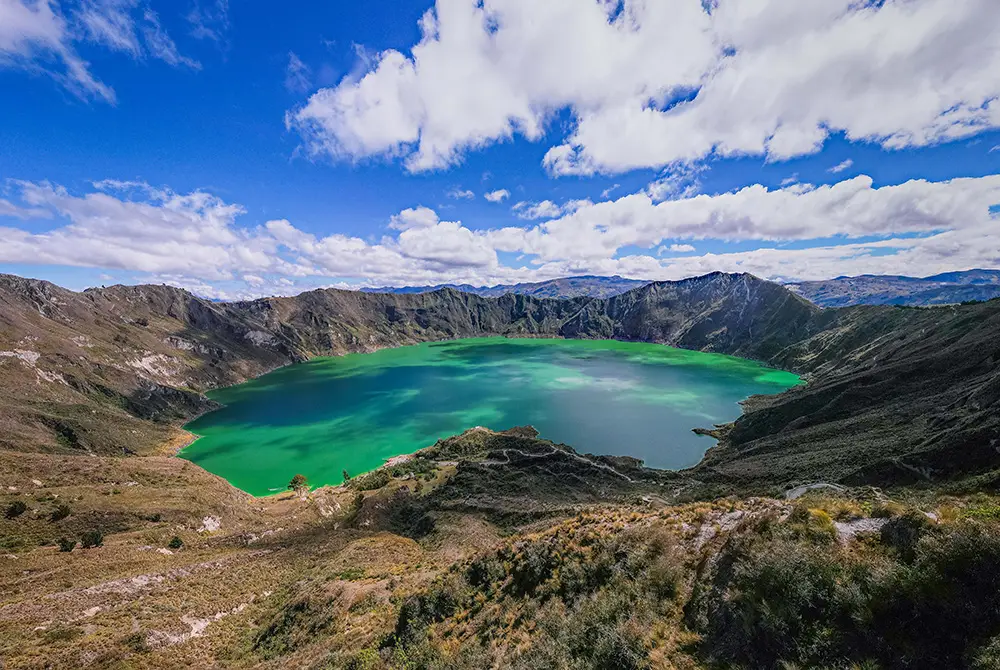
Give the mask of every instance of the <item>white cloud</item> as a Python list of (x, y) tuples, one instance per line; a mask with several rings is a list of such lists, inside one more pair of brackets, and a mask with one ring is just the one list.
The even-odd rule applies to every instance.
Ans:
[(560, 216), (563, 208), (548, 199), (543, 201), (534, 203), (523, 201), (516, 203), (512, 208), (512, 210), (518, 218), (529, 220), (545, 218), (551, 219)]
[(701, 166), (686, 164), (678, 164), (666, 172), (658, 179), (648, 185), (645, 191), (651, 199), (657, 202), (668, 200), (691, 198), (699, 192), (701, 185), (698, 175), (704, 170)]
[(920, 146), (970, 135), (1000, 124), (1000, 5), (993, 0), (916, 0), (803, 2), (799, 0), (676, 0), (668, 2), (585, 0), (439, 0), (420, 21), (421, 40), (407, 53), (389, 49), (377, 55), (365, 75), (346, 78), (335, 87), (321, 90), (286, 116), (287, 124), (300, 132), (310, 153), (354, 160), (375, 155), (402, 159), (411, 171), (441, 168), (459, 162), (465, 152), (519, 135), (536, 142), (558, 110), (569, 109), (575, 121), (565, 141), (549, 150), (543, 163), (554, 174), (610, 173), (696, 161), (711, 155), (763, 155), (775, 161), (817, 151), (831, 132), (844, 132), (849, 139), (876, 142), (888, 148)]
[(838, 174), (850, 168), (853, 164), (853, 159), (847, 159), (842, 162), (828, 170), (829, 172), (834, 174)]
[(694, 246), (687, 244), (672, 244), (668, 246), (662, 246), (657, 249), (657, 255), (661, 256), (667, 253), (689, 253), (697, 250)]
[[(239, 225), (245, 209), (201, 190), (184, 194), (138, 182), (107, 180), (95, 183), (93, 190), (79, 195), (47, 182), (10, 182), (11, 200), (0, 201), (6, 212), (26, 212), (55, 219), (42, 228), (29, 221), (0, 226), (0, 263), (79, 266), (138, 273), (219, 298), (289, 293), (332, 284), (435, 284), (449, 282), (488, 284), (534, 281), (576, 274), (613, 274), (644, 279), (674, 279), (717, 270), (750, 272), (766, 278), (812, 279), (867, 272), (927, 275), (942, 271), (977, 267), (1000, 268), (1000, 220), (990, 214), (990, 207), (1000, 202), (1000, 175), (936, 182), (917, 180), (878, 188), (864, 175), (822, 187), (799, 184), (777, 190), (755, 185), (731, 192), (655, 202), (645, 190), (606, 202), (570, 201), (544, 223), (487, 230), (471, 230), (458, 221), (442, 221), (435, 211), (425, 207), (407, 208), (390, 219), (390, 233), (377, 242), (339, 234), (318, 237), (299, 229), (292, 222), (277, 218), (257, 227)], [(748, 241), (766, 247), (737, 253), (695, 255), (696, 240)], [(509, 267), (499, 263), (497, 251), (523, 254), (528, 267)], [(818, 239), (826, 240), (821, 247), (800, 248)]]
[(175, 43), (161, 26), (158, 16), (154, 11), (147, 9), (143, 12), (143, 33), (146, 46), (149, 52), (154, 56), (173, 66), (184, 66), (197, 70), (201, 70), (201, 64), (197, 61), (180, 54)]
[(160, 59), (171, 65), (200, 69), (200, 63), (180, 54), (176, 44), (163, 28), (157, 14), (137, 0), (80, 0), (74, 3), (64, 3), (72, 9), (64, 12), (61, 4), (53, 0), (0, 0), (0, 68), (9, 67), (47, 74), (75, 95), (84, 99), (100, 99), (112, 103), (116, 100), (115, 91), (94, 76), (89, 63), (80, 56), (76, 46), (83, 41), (99, 45), (113, 51), (125, 53), (137, 60), (150, 56)]
[(289, 91), (295, 93), (305, 93), (312, 87), (311, 78), (312, 74), (310, 68), (293, 52), (289, 52), (289, 61), (286, 67), (285, 88)]
[(608, 188), (602, 191), (601, 196), (602, 199), (608, 199), (612, 192), (620, 188), (620, 184), (616, 183)]
[(505, 189), (501, 189), (485, 193), (484, 196), (487, 201), (494, 203), (499, 203), (506, 199), (510, 197), (510, 192)]
[(817, 187), (799, 184), (774, 191), (758, 184), (715, 196), (702, 195), (657, 203), (645, 192), (625, 196), (615, 201), (583, 205), (570, 214), (526, 230), (520, 228), (514, 245), (509, 232), (504, 234), (505, 250), (536, 254), (544, 261), (555, 260), (608, 258), (625, 246), (652, 247), (667, 239), (772, 240), (776, 241), (807, 240), (835, 236), (856, 237), (924, 233), (980, 226), (980, 233), (997, 223), (989, 216), (989, 206), (1000, 202), (1000, 175), (942, 182), (912, 181), (900, 185), (873, 188), (872, 178), (863, 175), (831, 185)]
[(50, 0), (41, 0), (29, 4), (24, 0), (0, 0), (0, 67), (15, 67), (34, 72), (45, 72), (80, 98), (98, 98), (113, 103), (115, 99), (114, 91), (91, 75), (89, 64), (80, 57), (73, 45), (73, 36), (65, 18)]
[(137, 32), (135, 22), (131, 14), (138, 4), (138, 0), (86, 0), (76, 14), (77, 21), (82, 24), (89, 39), (113, 50), (127, 52), (135, 58), (141, 57), (143, 52)]
[(52, 216), (48, 210), (41, 208), (30, 208), (20, 207), (3, 198), (0, 198), (0, 216), (7, 216), (21, 219), (48, 218)]
[(404, 209), (399, 213), (391, 217), (390, 228), (403, 231), (413, 228), (426, 228), (435, 226), (439, 221), (439, 217), (435, 211), (429, 208), (420, 206), (420, 207)]
[(455, 187), (446, 193), (447, 197), (454, 199), (475, 199), (475, 193), (470, 190), (465, 190)]

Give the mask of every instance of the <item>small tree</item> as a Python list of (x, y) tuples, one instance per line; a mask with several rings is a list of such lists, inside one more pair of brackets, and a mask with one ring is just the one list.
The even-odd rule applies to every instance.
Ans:
[(345, 468), (342, 472), (343, 479), (344, 483), (346, 483), (350, 481), (351, 477), (347, 470)]
[(173, 550), (177, 550), (181, 549), (184, 545), (183, 541), (180, 537), (175, 535), (168, 544), (168, 547)]
[(6, 519), (13, 519), (18, 517), (26, 512), (28, 508), (25, 502), (18, 500), (11, 503), (7, 508), (5, 513)]
[(61, 503), (50, 513), (50, 521), (57, 522), (62, 520), (70, 516), (72, 512), (71, 508), (65, 503)]
[(289, 490), (293, 490), (298, 496), (304, 499), (309, 490), (309, 485), (306, 477), (301, 474), (296, 474), (289, 483), (288, 488)]
[(57, 541), (59, 547), (59, 551), (68, 553), (73, 551), (77, 543), (76, 541), (64, 537), (60, 537)]
[(85, 531), (81, 537), (81, 544), (83, 548), (93, 548), (102, 546), (104, 537), (102, 532), (95, 530)]

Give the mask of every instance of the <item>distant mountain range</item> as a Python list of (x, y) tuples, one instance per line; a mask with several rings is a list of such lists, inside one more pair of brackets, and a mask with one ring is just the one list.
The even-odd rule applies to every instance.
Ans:
[(605, 298), (615, 296), (650, 283), (649, 281), (628, 279), (617, 276), (608, 277), (596, 276), (576, 276), (540, 282), (478, 287), (466, 284), (444, 284), (433, 286), (364, 288), (360, 290), (369, 293), (417, 294), (426, 293), (448, 288), (485, 297), (497, 297), (507, 294), (515, 294), (528, 295), (541, 298), (571, 298), (584, 297)]
[(853, 277), (840, 277), (830, 280), (804, 282), (787, 284), (788, 288), (821, 307), (839, 307), (863, 304), (876, 305), (899, 305), (922, 306), (989, 300), (1000, 296), (1000, 270), (977, 270), (950, 272), (922, 278), (902, 276), (864, 275)]
[[(970, 270), (959, 272), (950, 272), (923, 278), (903, 276), (878, 275), (844, 276), (829, 280), (790, 283), (786, 286), (799, 295), (822, 307), (840, 307), (866, 304), (873, 305), (899, 305), (922, 306), (989, 300), (1000, 296), (1000, 270)], [(642, 280), (628, 279), (620, 277), (578, 276), (539, 282), (486, 287), (463, 284), (445, 284), (432, 286), (382, 287), (360, 289), (367, 293), (412, 294), (427, 293), (447, 288), (484, 297), (497, 297), (508, 294), (519, 294), (542, 298), (609, 298), (652, 282)]]

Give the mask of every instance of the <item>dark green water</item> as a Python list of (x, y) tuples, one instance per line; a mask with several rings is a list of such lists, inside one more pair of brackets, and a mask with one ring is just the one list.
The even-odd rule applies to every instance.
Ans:
[(180, 454), (251, 494), (262, 495), (282, 490), (296, 472), (306, 475), (312, 485), (339, 484), (345, 469), (353, 476), (380, 466), (388, 457), (411, 452), (477, 425), (498, 429), (529, 424), (539, 429), (542, 437), (569, 444), (581, 452), (635, 456), (653, 467), (680, 468), (696, 464), (714, 440), (693, 434), (690, 429), (733, 420), (740, 414), (739, 401), (754, 393), (778, 393), (800, 382), (797, 376), (734, 357), (687, 351), (651, 344), (608, 341), (479, 338), (427, 344), (312, 361), (284, 368), (247, 383), (208, 394), (226, 406), (185, 426), (201, 437)]

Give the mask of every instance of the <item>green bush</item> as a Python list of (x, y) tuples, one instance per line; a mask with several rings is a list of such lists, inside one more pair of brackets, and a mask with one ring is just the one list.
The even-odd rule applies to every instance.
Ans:
[(91, 530), (83, 533), (81, 537), (81, 546), (84, 548), (94, 548), (102, 546), (104, 538), (103, 533), (97, 530)]
[(18, 517), (25, 513), (28, 509), (27, 505), (24, 501), (16, 500), (8, 506), (5, 512), (5, 517), (8, 519), (13, 519)]
[(50, 514), (49, 518), (51, 522), (58, 522), (70, 516), (72, 511), (68, 504), (64, 503), (59, 503), (56, 507)]
[(910, 511), (887, 522), (880, 531), (880, 538), (882, 543), (892, 548), (902, 560), (909, 562), (914, 559), (918, 542), (930, 526), (930, 520), (920, 512)]
[(122, 644), (137, 653), (147, 653), (151, 649), (149, 645), (146, 633), (139, 631), (131, 633), (122, 639)]
[(175, 535), (168, 543), (168, 548), (173, 550), (177, 550), (181, 549), (184, 545), (183, 541), (180, 537)]
[(72, 552), (76, 546), (77, 542), (74, 540), (62, 537), (56, 541), (59, 547), (59, 551), (67, 553)]
[(351, 480), (345, 480), (354, 490), (367, 491), (380, 489), (391, 481), (391, 477), (389, 473), (384, 470), (377, 470), (372, 472), (362, 475)]

